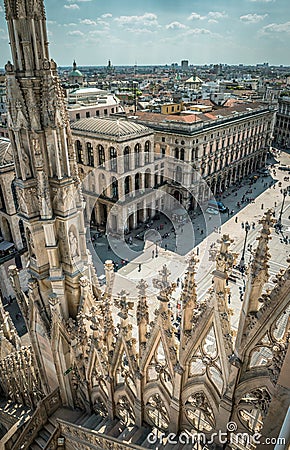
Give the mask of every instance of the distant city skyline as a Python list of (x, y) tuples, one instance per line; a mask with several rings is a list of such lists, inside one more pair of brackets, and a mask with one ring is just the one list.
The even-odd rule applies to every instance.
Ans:
[[(113, 65), (162, 65), (180, 62), (184, 59), (189, 60), (189, 64), (195, 65), (225, 63), (223, 64), (259, 64), (267, 62), (271, 65), (290, 65), (290, 15), (289, 0), (182, 0), (178, 2), (174, 0), (125, 0), (118, 2), (111, 0), (104, 2), (100, 0), (45, 0), (51, 55), (59, 65), (69, 66), (75, 58), (79, 66), (86, 65), (105, 66), (110, 58)], [(0, 65), (2, 68), (11, 57), (4, 14), (4, 0), (0, 0), (0, 38), (1, 46)]]

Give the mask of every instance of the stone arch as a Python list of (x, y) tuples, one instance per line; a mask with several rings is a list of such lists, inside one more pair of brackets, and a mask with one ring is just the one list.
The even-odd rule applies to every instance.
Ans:
[(87, 162), (90, 167), (94, 167), (94, 154), (93, 147), (91, 143), (92, 142), (87, 142), (86, 144), (87, 158)]
[(170, 404), (170, 400), (159, 385), (156, 389), (156, 385), (148, 389), (145, 388), (144, 395), (144, 403), (145, 407), (144, 416), (144, 420), (151, 425), (156, 426), (156, 428), (163, 430), (167, 430), (169, 425), (170, 418), (169, 413)]
[(82, 164), (84, 163), (83, 158), (83, 150), (82, 145), (79, 139), (75, 141), (75, 146), (76, 158), (78, 163)]
[(149, 140), (148, 139), (145, 143), (144, 152), (144, 160), (145, 164), (149, 163), (150, 161), (150, 154), (151, 144)]
[(126, 146), (123, 152), (124, 160), (124, 171), (126, 172), (130, 170), (130, 156), (131, 150), (129, 146)]
[(127, 176), (124, 181), (124, 191), (125, 195), (130, 194), (128, 193), (132, 192), (132, 180), (130, 176)]
[(106, 158), (105, 157), (105, 151), (104, 147), (100, 144), (98, 146), (98, 162), (99, 166), (104, 167)]
[(145, 177), (144, 184), (145, 188), (150, 188), (151, 186), (151, 180), (152, 176), (151, 175), (151, 171), (150, 169), (146, 169), (145, 173)]
[(111, 146), (109, 149), (110, 166), (110, 170), (117, 172), (117, 151), (115, 147)]
[(219, 406), (219, 399), (216, 398), (203, 380), (199, 382), (188, 383), (182, 393), (181, 399), (182, 405), (182, 412), (181, 423), (183, 429), (192, 428), (192, 427), (197, 431), (206, 433), (210, 433), (215, 427), (216, 420), (218, 416)]
[(140, 165), (140, 158), (141, 148), (141, 144), (139, 143), (137, 143), (134, 148), (135, 160), (135, 167), (139, 167)]
[(118, 188), (118, 180), (114, 177), (112, 177), (111, 182), (111, 198), (116, 199), (118, 199), (119, 195)]
[(140, 189), (141, 175), (139, 172), (135, 174), (135, 191), (138, 191)]

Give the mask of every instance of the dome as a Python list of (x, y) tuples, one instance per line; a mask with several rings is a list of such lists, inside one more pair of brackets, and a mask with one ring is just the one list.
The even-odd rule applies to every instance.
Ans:
[(9, 140), (5, 138), (1, 138), (0, 141), (0, 166), (4, 166), (9, 165), (14, 163), (12, 148), (11, 144)]
[(68, 76), (71, 77), (83, 77), (83, 74), (77, 69), (77, 65), (75, 60), (73, 63), (73, 69), (69, 74)]
[(90, 133), (105, 137), (105, 136), (118, 138), (129, 137), (137, 136), (141, 134), (152, 132), (149, 128), (143, 125), (134, 122), (121, 119), (122, 120), (110, 119), (101, 119), (91, 117), (93, 118), (87, 118), (81, 119), (71, 125), (72, 130)]
[(71, 77), (83, 77), (83, 75), (77, 68), (76, 70), (72, 70), (69, 74), (68, 76)]

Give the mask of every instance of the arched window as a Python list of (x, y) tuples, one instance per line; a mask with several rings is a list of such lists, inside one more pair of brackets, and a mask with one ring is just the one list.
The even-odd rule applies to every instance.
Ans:
[(130, 170), (130, 165), (129, 161), (130, 157), (130, 148), (127, 146), (126, 146), (123, 153), (124, 157), (124, 170), (125, 172)]
[(176, 177), (175, 181), (179, 183), (183, 182), (182, 181), (182, 170), (180, 166), (177, 166), (176, 169)]
[(117, 200), (118, 198), (118, 182), (116, 178), (114, 177), (112, 177), (111, 190), (111, 196), (112, 198)]
[(135, 176), (135, 189), (136, 191), (139, 190), (140, 184), (140, 175), (138, 172)]
[(125, 179), (124, 183), (124, 187), (125, 195), (128, 194), (129, 194), (130, 190), (130, 178), (128, 175)]
[(145, 151), (144, 160), (145, 164), (149, 163), (149, 159), (150, 145), (150, 141), (146, 141), (145, 144)]
[(175, 158), (178, 159), (179, 159), (179, 149), (177, 148), (175, 148)]
[(185, 153), (184, 149), (182, 148), (180, 151), (180, 160), (184, 161)]
[(115, 148), (114, 147), (110, 147), (110, 169), (114, 171), (117, 171), (117, 152)]
[(94, 161), (93, 148), (91, 144), (91, 143), (88, 142), (86, 145), (87, 145), (87, 155), (88, 165), (92, 167), (94, 166)]
[(99, 144), (98, 147), (98, 154), (99, 162), (99, 166), (103, 166), (104, 168), (105, 162), (105, 151), (103, 146)]
[(150, 169), (147, 169), (145, 173), (145, 181), (144, 186), (145, 184), (145, 188), (150, 188), (151, 186), (151, 176)]
[(134, 148), (135, 156), (135, 167), (139, 167), (140, 163), (140, 156), (141, 146), (139, 143), (135, 145), (135, 150)]
[(83, 164), (83, 151), (81, 142), (78, 139), (75, 143), (76, 156), (77, 160), (77, 161), (79, 164)]

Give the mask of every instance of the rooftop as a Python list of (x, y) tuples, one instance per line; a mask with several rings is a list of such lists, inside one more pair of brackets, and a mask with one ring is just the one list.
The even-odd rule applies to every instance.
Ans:
[(87, 118), (79, 120), (71, 125), (72, 130), (78, 132), (85, 132), (97, 135), (103, 137), (113, 137), (118, 138), (129, 137), (131, 138), (139, 136), (141, 134), (153, 132), (147, 127), (138, 123), (126, 120), (113, 119), (91, 118)]

